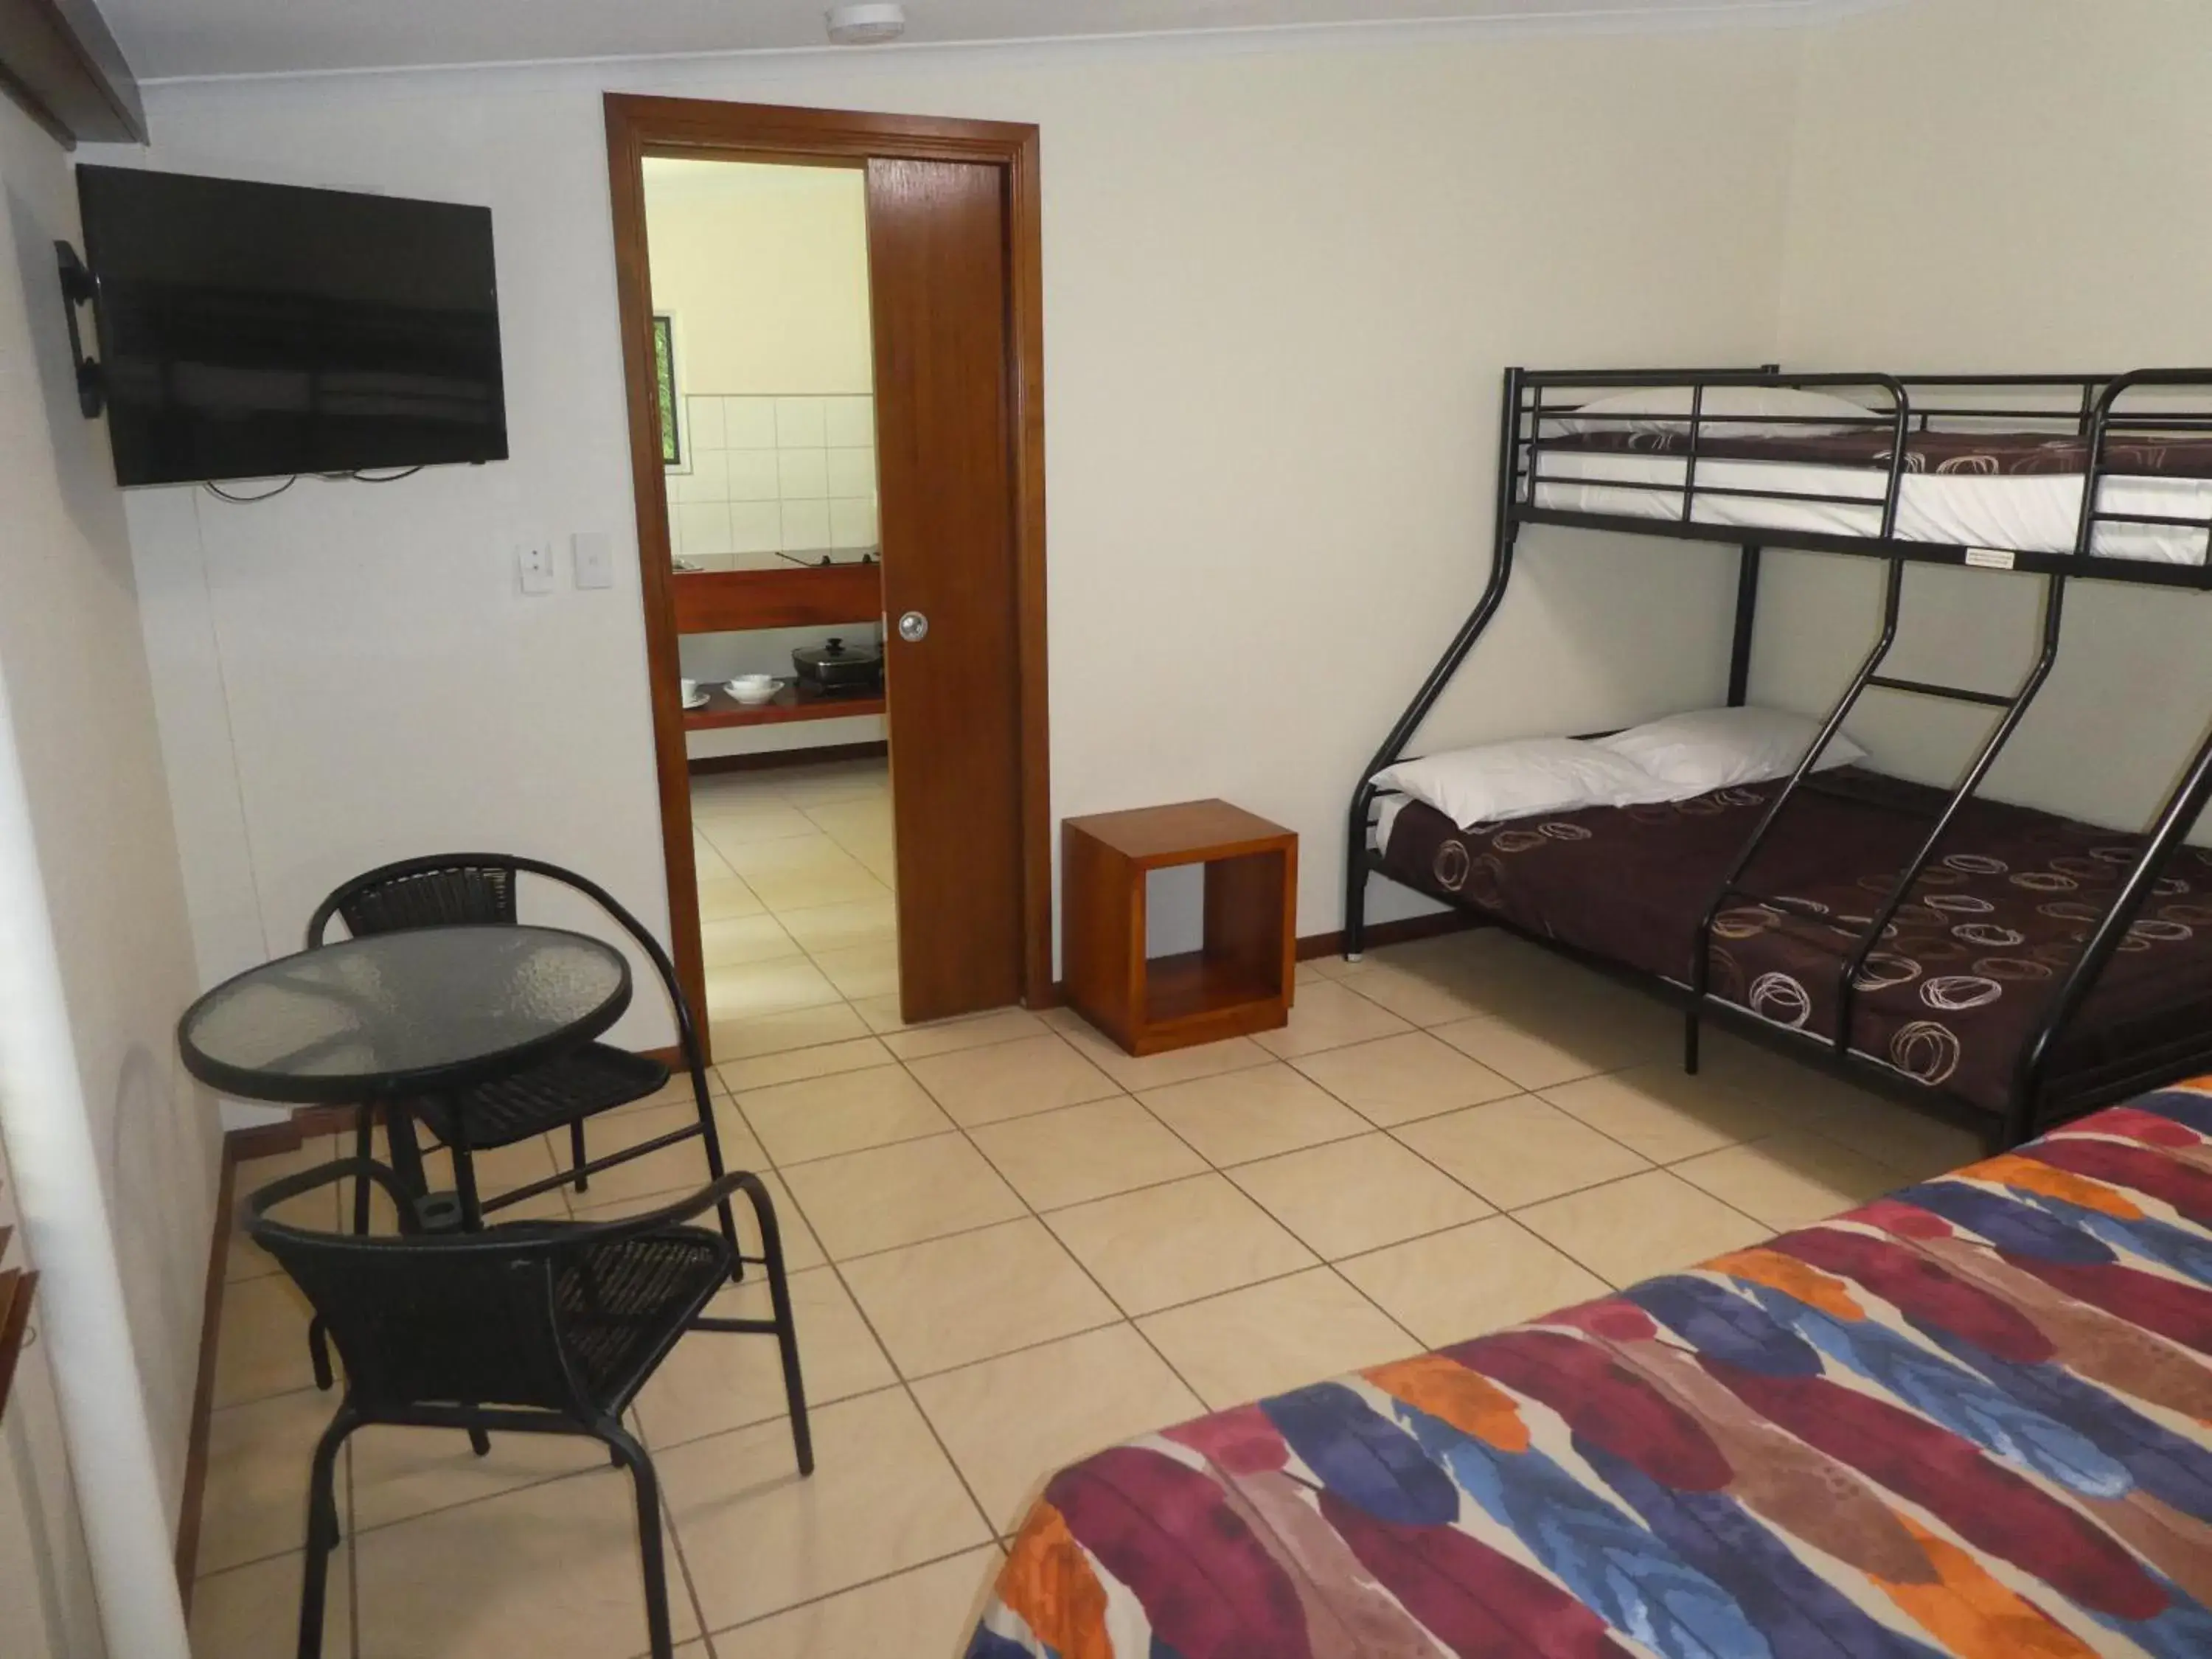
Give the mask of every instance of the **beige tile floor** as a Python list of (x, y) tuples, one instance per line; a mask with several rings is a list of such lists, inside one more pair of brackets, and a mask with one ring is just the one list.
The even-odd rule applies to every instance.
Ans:
[[(690, 1338), (635, 1406), (635, 1425), (659, 1464), (672, 1527), (671, 1590), (684, 1659), (953, 1654), (1005, 1537), (1047, 1471), (1097, 1446), (1199, 1412), (1448, 1341), (1752, 1241), (1972, 1157), (1967, 1136), (1719, 1036), (1704, 1077), (1679, 1074), (1674, 1018), (1640, 998), (1494, 933), (1467, 934), (1305, 967), (1286, 1030), (1139, 1060), (1120, 1054), (1068, 1013), (1011, 1011), (920, 1029), (901, 1027), (885, 981), (842, 954), (884, 940), (851, 906), (888, 908), (881, 791), (850, 771), (717, 793), (702, 834), (735, 859), (704, 902), (728, 920), (767, 916), (789, 945), (723, 967), (717, 1105), (730, 1158), (769, 1173), (783, 1212), (820, 1463), (811, 1480), (795, 1479), (771, 1342), (702, 1334)], [(645, 1647), (627, 1487), (586, 1444), (504, 1435), (477, 1461), (458, 1436), (387, 1431), (357, 1437), (347, 1460), (327, 1653), (374, 1659), (471, 1659), (517, 1654), (629, 1659)], [(239, 1249), (226, 1297), (194, 1632), (204, 1659), (254, 1659), (290, 1651), (307, 1451), (333, 1403), (309, 1386), (301, 1302), (265, 1259)], [(641, 1163), (617, 1194), (595, 1182), (586, 1214), (620, 1212), (698, 1183), (681, 1149)], [(742, 836), (811, 823), (835, 848), (757, 860)], [(753, 883), (753, 871), (830, 871), (828, 887)], [(627, 1134), (683, 1108), (645, 1103), (605, 1126)], [(329, 1155), (319, 1146), (247, 1167), (252, 1182)], [(785, 1003), (809, 970), (842, 994)], [(514, 1174), (550, 1165), (550, 1147), (509, 1153)], [(760, 1304), (751, 1285), (725, 1293), (734, 1308)]]

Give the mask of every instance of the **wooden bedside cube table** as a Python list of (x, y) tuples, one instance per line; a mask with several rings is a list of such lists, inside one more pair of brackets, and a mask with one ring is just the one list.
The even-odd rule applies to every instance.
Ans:
[[(1062, 936), (1066, 989), (1078, 1011), (1132, 1054), (1143, 1055), (1285, 1025), (1295, 987), (1296, 833), (1219, 799), (1207, 799), (1066, 819), (1062, 825)], [(1146, 960), (1146, 878), (1152, 870), (1194, 864), (1204, 866), (1204, 945), (1199, 951)]]

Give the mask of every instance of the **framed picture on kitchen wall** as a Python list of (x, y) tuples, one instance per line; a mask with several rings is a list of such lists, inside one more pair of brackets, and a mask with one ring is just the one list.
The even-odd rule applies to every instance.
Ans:
[(653, 338), (657, 381), (657, 396), (660, 428), (661, 458), (665, 466), (677, 468), (683, 465), (683, 448), (674, 338), (674, 319), (671, 313), (656, 313), (653, 319)]

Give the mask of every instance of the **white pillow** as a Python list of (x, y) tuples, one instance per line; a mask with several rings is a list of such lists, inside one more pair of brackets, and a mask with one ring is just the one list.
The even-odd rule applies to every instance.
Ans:
[[(1701, 416), (1796, 416), (1790, 421), (1770, 423), (1752, 418), (1700, 423), (1702, 437), (1766, 437), (1822, 435), (1868, 428), (1873, 410), (1847, 399), (1817, 392), (1755, 386), (1707, 387), (1698, 408)], [(1620, 433), (1655, 434), (1680, 432), (1689, 428), (1693, 392), (1688, 386), (1641, 388), (1593, 400), (1554, 420), (1547, 416), (1546, 426), (1562, 434)], [(1840, 420), (1841, 424), (1814, 424), (1803, 421), (1809, 416)], [(1617, 418), (1589, 419), (1595, 415)]]
[(1376, 775), (1373, 781), (1380, 787), (1399, 791), (1437, 809), (1461, 828), (1545, 812), (1666, 799), (1674, 792), (1630, 759), (1585, 740), (1542, 737), (1480, 745), (1396, 763)]
[[(1598, 740), (1601, 747), (1630, 761), (1675, 789), (1678, 796), (1789, 775), (1818, 733), (1820, 722), (1795, 714), (1755, 707), (1735, 707), (1692, 711), (1662, 718)], [(1814, 769), (1825, 770), (1866, 758), (1866, 751), (1839, 730), (1823, 752)]]

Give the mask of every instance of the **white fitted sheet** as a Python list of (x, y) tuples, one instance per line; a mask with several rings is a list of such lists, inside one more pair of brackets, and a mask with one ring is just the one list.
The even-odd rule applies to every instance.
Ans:
[[(2076, 544), (2084, 479), (2081, 474), (1906, 473), (1901, 483), (1896, 538), (2027, 552), (2067, 553)], [(1692, 520), (1695, 523), (1871, 538), (1879, 534), (1887, 476), (1868, 469), (1812, 464), (1700, 458)], [(1621, 452), (1544, 449), (1540, 454), (1536, 506), (1558, 510), (1680, 521), (1686, 457)], [(2100, 510), (2203, 518), (2212, 515), (2212, 478), (2117, 474), (2101, 480)], [(2091, 550), (2099, 557), (2194, 566), (2207, 562), (2208, 532), (2203, 528), (2106, 522), (2098, 525)], [(1707, 486), (1868, 499), (1869, 504), (1704, 494)]]

